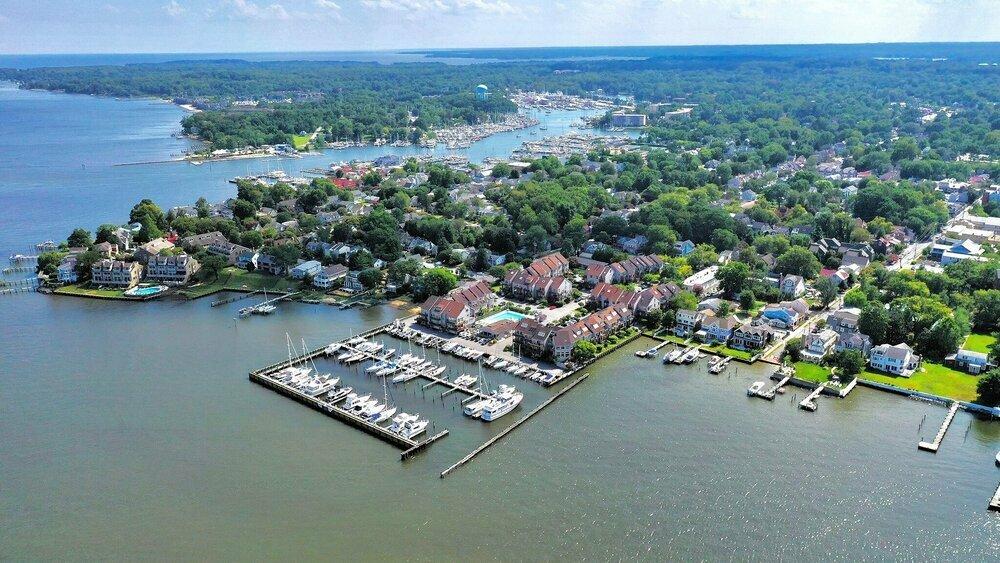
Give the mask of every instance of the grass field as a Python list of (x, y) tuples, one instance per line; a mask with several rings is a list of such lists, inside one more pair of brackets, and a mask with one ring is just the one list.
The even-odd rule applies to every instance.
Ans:
[(244, 291), (253, 291), (258, 290), (278, 292), (288, 292), (297, 291), (300, 287), (300, 282), (281, 277), (246, 271), (235, 267), (230, 267), (223, 270), (215, 280), (201, 283), (190, 287), (182, 291), (182, 294), (189, 298), (198, 298), (219, 291), (227, 290)]
[(703, 350), (719, 355), (723, 355), (746, 361), (749, 361), (753, 354), (752, 352), (734, 349), (724, 345), (717, 344), (710, 346), (703, 346)]
[(305, 149), (310, 142), (310, 135), (292, 135), (292, 141), (293, 147), (297, 150), (301, 150)]
[(102, 289), (79, 286), (80, 285), (66, 285), (55, 290), (54, 293), (64, 295), (69, 295), (89, 297), (111, 298), (122, 299), (129, 299), (123, 295), (125, 290), (121, 289)]
[(964, 401), (974, 401), (977, 395), (976, 388), (978, 377), (955, 370), (943, 365), (930, 362), (924, 362), (920, 369), (909, 378), (894, 376), (878, 372), (874, 372), (867, 369), (860, 374), (860, 378), (898, 387), (914, 390)]
[(795, 373), (797, 378), (817, 383), (825, 383), (830, 379), (831, 372), (828, 368), (809, 362), (800, 361), (794, 363)]
[(997, 340), (994, 336), (986, 334), (972, 333), (967, 338), (963, 346), (963, 349), (989, 354), (990, 350), (990, 346)]

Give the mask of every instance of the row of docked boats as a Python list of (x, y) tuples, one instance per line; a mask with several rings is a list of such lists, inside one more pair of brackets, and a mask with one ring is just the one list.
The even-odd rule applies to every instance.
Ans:
[(548, 385), (558, 381), (559, 377), (552, 373), (543, 371), (515, 360), (505, 359), (498, 356), (489, 356), (483, 361), (483, 365), (499, 371), (504, 371), (512, 375), (541, 384)]
[(441, 352), (449, 353), (460, 358), (472, 361), (479, 361), (485, 354), (485, 352), (472, 349), (453, 341), (448, 341), (440, 347)]
[(690, 364), (705, 355), (699, 351), (697, 345), (683, 349), (677, 348), (664, 355), (662, 362), (665, 364), (671, 363), (676, 364)]
[(499, 419), (514, 410), (523, 400), (523, 393), (517, 391), (515, 387), (501, 384), (498, 389), (485, 398), (475, 400), (467, 404), (463, 409), (463, 414), (489, 422)]

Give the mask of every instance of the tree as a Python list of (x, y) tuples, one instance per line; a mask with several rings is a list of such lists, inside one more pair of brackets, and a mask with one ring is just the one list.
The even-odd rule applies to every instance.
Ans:
[(414, 297), (418, 300), (423, 300), (430, 296), (438, 296), (443, 295), (454, 289), (457, 283), (457, 277), (450, 270), (443, 268), (432, 268), (423, 273), (413, 285), (413, 291)]
[(814, 287), (819, 293), (821, 302), (825, 308), (827, 306), (837, 297), (838, 289), (831, 279), (825, 277), (821, 277), (813, 283)]
[(842, 383), (846, 383), (855, 378), (864, 369), (865, 363), (865, 359), (861, 352), (857, 350), (843, 350), (832, 354), (829, 359), (829, 363), (839, 369)]
[(58, 252), (44, 252), (38, 256), (36, 270), (36, 272), (48, 275), (55, 275), (59, 264), (65, 255), (64, 253)]
[(360, 228), (363, 233), (363, 238), (366, 247), (377, 257), (387, 261), (394, 261), (402, 255), (402, 247), (400, 241), (400, 231), (396, 220), (390, 213), (380, 208), (373, 211), (361, 221)]
[(92, 265), (101, 259), (101, 255), (95, 251), (89, 250), (77, 255), (76, 259), (77, 259), (75, 270), (79, 280), (82, 281), (90, 279)]
[(358, 273), (358, 280), (365, 289), (372, 289), (380, 283), (382, 279), (382, 272), (376, 268), (366, 268)]
[(684, 257), (693, 270), (699, 271), (718, 262), (718, 255), (713, 246), (706, 244), (698, 244), (692, 252)]
[(787, 342), (784, 351), (785, 354), (794, 362), (799, 360), (804, 346), (802, 338), (793, 338)]
[(69, 247), (88, 247), (92, 244), (92, 240), (90, 232), (82, 228), (75, 228), (66, 240)]
[(973, 317), (973, 321), (977, 329), (988, 331), (1000, 329), (1000, 290), (993, 289), (975, 291), (973, 295), (975, 306)]
[(996, 368), (979, 377), (977, 384), (977, 402), (987, 406), (995, 406), (1000, 405), (1000, 368)]
[(967, 333), (967, 326), (953, 316), (940, 318), (931, 325), (930, 329), (919, 333), (917, 343), (922, 353), (932, 358), (941, 359), (957, 350), (964, 340)]
[(845, 307), (851, 307), (864, 308), (868, 302), (868, 298), (864, 291), (860, 288), (853, 288), (845, 293), (843, 302)]
[(247, 219), (255, 216), (257, 209), (251, 202), (241, 199), (237, 199), (232, 202), (231, 208), (234, 216), (240, 219)]
[(792, 274), (799, 275), (805, 278), (810, 279), (814, 278), (819, 272), (822, 266), (816, 257), (807, 248), (799, 247), (792, 247), (777, 258), (776, 271), (783, 274)]
[(883, 306), (876, 301), (865, 306), (860, 313), (858, 321), (858, 330), (871, 338), (873, 344), (877, 345), (887, 342), (889, 323), (889, 315)]
[(201, 262), (201, 269), (202, 279), (217, 279), (222, 270), (226, 267), (227, 261), (222, 256), (216, 255), (208, 255)]
[(897, 163), (903, 160), (911, 160), (917, 157), (920, 152), (919, 148), (915, 139), (911, 137), (899, 137), (893, 144), (890, 155), (890, 159), (893, 163)]
[(112, 224), (103, 224), (96, 230), (95, 242), (98, 243), (106, 242), (117, 245), (121, 244), (116, 234), (118, 227)]
[(240, 236), (240, 241), (242, 245), (252, 249), (260, 248), (263, 244), (264, 240), (263, 236), (259, 231), (253, 230), (244, 232)]
[(533, 254), (545, 249), (545, 245), (548, 235), (544, 228), (539, 225), (533, 225), (528, 228), (523, 238), (523, 242), (528, 251)]
[(574, 345), (571, 352), (571, 356), (576, 362), (581, 363), (591, 360), (596, 356), (598, 349), (595, 344), (587, 340), (578, 340)]
[(679, 293), (675, 298), (672, 304), (673, 304), (675, 309), (695, 310), (698, 305), (698, 298), (694, 293), (684, 290)]
[(752, 281), (750, 278), (751, 271), (748, 265), (741, 262), (731, 262), (722, 266), (718, 271), (716, 276), (719, 281), (721, 289), (731, 298), (741, 294), (745, 289), (749, 288)]
[(753, 291), (749, 290), (744, 290), (740, 292), (739, 297), (740, 306), (745, 310), (748, 311), (752, 309), (756, 300), (756, 297)]
[(713, 231), (711, 238), (711, 242), (718, 251), (731, 250), (735, 248), (739, 242), (739, 237), (731, 231), (727, 229), (717, 229)]
[(265, 250), (265, 253), (273, 257), (276, 263), (286, 269), (293, 267), (301, 257), (301, 251), (296, 246), (289, 244), (281, 244), (283, 245), (272, 246)]

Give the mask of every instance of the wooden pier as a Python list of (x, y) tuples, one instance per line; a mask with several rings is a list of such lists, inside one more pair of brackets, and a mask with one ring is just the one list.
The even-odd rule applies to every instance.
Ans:
[(787, 384), (792, 377), (792, 374), (786, 374), (781, 380), (769, 389), (762, 391), (756, 393), (756, 396), (768, 400), (774, 400), (778, 389), (782, 387)]
[(248, 298), (259, 293), (260, 293), (259, 289), (248, 293), (244, 293), (224, 299), (212, 302), (209, 306), (214, 307), (220, 306)]
[(799, 403), (799, 408), (812, 412), (816, 411), (818, 407), (816, 400), (822, 393), (824, 389), (823, 385), (818, 385), (810, 394)]
[(944, 437), (952, 421), (960, 406), (959, 402), (953, 402), (934, 440), (930, 443), (922, 441), (918, 443), (918, 449), (935, 453), (937, 452)]
[(453, 465), (441, 472), (440, 477), (442, 479), (458, 468), (470, 462), (478, 455), (487, 449), (524, 423), (536, 414), (540, 412), (546, 407), (567, 393), (576, 386), (589, 377), (589, 372), (571, 383), (541, 404), (530, 412), (478, 447)]
[(988, 505), (988, 509), (994, 511), (1000, 511), (1000, 483), (998, 486)]

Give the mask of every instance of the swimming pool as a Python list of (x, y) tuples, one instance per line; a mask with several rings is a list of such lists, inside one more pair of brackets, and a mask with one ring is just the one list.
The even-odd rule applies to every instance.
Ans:
[(518, 321), (529, 316), (518, 312), (509, 310), (505, 310), (494, 314), (482, 320), (483, 325), (489, 325), (501, 321), (507, 320)]
[(160, 293), (168, 289), (166, 286), (150, 286), (148, 287), (135, 287), (125, 292), (125, 295), (137, 297), (146, 297)]

